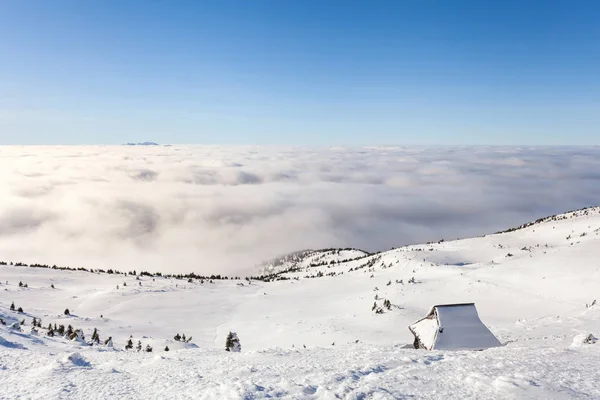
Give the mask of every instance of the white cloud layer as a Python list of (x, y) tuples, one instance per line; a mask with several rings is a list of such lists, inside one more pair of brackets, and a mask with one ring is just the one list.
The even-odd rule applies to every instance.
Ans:
[(311, 148), (190, 146), (154, 147), (89, 146), (85, 147), (0, 147), (0, 260), (34, 262), (74, 266), (178, 272), (245, 274), (254, 272), (254, 266), (262, 260), (303, 248), (356, 247), (371, 251), (383, 250), (406, 244), (491, 233), (543, 216), (600, 203), (600, 147), (524, 147), (518, 148), (459, 147)]

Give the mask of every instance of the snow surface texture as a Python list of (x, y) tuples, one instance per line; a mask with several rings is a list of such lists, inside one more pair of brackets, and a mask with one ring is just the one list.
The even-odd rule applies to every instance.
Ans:
[[(300, 399), (596, 399), (600, 398), (600, 344), (586, 338), (600, 333), (600, 308), (593, 302), (600, 295), (600, 207), (546, 219), (510, 232), (469, 239), (404, 247), (373, 255), (340, 252), (338, 261), (329, 250), (326, 263), (310, 252), (314, 265), (297, 257), (271, 267), (282, 271), (273, 282), (175, 280), (157, 277), (117, 275), (10, 266), (0, 266), (0, 316), (6, 325), (0, 325), (0, 399), (52, 398), (237, 399), (289, 398)], [(483, 321), (505, 346), (479, 351), (428, 351), (411, 349), (413, 338), (407, 326), (425, 315), (433, 304), (474, 302)], [(115, 347), (87, 344), (46, 335), (49, 322), (84, 330), (86, 342), (97, 327), (101, 344), (111, 335)], [(237, 332), (242, 347), (240, 353), (224, 351), (228, 332)], [(29, 334), (33, 317), (42, 319), (38, 335)], [(188, 343), (172, 339), (178, 333), (194, 338)], [(10, 324), (26, 319), (20, 330), (9, 329)], [(21, 313), (8, 310), (12, 301), (25, 312)], [(135, 347), (131, 350), (123, 350), (130, 335)], [(153, 352), (135, 351), (138, 341)], [(18, 286), (19, 281), (29, 284), (27, 288)]]

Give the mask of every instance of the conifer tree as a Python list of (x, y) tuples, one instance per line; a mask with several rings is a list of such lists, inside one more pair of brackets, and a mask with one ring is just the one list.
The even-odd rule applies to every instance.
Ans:
[(239, 352), (241, 351), (241, 347), (239, 339), (236, 333), (230, 331), (227, 337), (226, 342), (226, 351), (235, 352)]
[(152, 347), (148, 344), (146, 347), (145, 351), (148, 352), (152, 352), (153, 348), (152, 350)]
[(174, 337), (174, 340), (179, 341), (181, 340), (181, 336), (177, 333)]
[(167, 346), (169, 345), (167, 345), (164, 350), (166, 352), (170, 351), (169, 347)]
[(186, 340), (185, 334), (182, 334), (181, 339), (181, 340), (185, 342)]
[(113, 343), (111, 335), (107, 340), (104, 341), (104, 345), (107, 347), (113, 348), (111, 347), (113, 347)]
[(136, 348), (136, 349), (138, 352), (141, 351), (142, 347), (141, 341), (138, 341)]
[(15, 311), (15, 307), (14, 302), (12, 302), (10, 308), (11, 311)]
[(73, 333), (73, 327), (70, 325), (69, 324), (65, 333), (68, 338), (70, 338)]
[(127, 350), (132, 349), (133, 347), (133, 343), (131, 335), (127, 342), (125, 348)]
[(65, 315), (69, 316), (70, 314), (70, 312), (68, 308), (66, 310), (65, 308), (64, 315)]
[(23, 313), (24, 312), (22, 308), (23, 307), (19, 307), (17, 311), (20, 313)]
[(60, 324), (57, 330), (57, 331), (59, 335), (64, 336), (65, 332), (65, 328), (64, 325)]

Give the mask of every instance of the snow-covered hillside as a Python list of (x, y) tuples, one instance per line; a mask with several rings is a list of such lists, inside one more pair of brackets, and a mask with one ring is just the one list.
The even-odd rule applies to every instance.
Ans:
[[(600, 344), (572, 345), (589, 333), (600, 335), (600, 286), (600, 208), (592, 208), (536, 221), (514, 230), (482, 237), (404, 247), (373, 255), (353, 249), (305, 251), (265, 263), (257, 273), (271, 274), (269, 281), (177, 279), (10, 266), (0, 266), (0, 336), (0, 398), (204, 398), (208, 399), (309, 398), (388, 399), (411, 398), (554, 398), (600, 398), (598, 360)], [(406, 326), (423, 316), (434, 303), (475, 302), (482, 320), (505, 346), (480, 352), (423, 351), (409, 348), (413, 338)], [(87, 341), (96, 327), (102, 341), (112, 336), (114, 348), (47, 336), (48, 323), (82, 329)], [(230, 331), (238, 333), (242, 349), (239, 354), (224, 351), (226, 336)], [(123, 349), (131, 335), (133, 344), (151, 345), (152, 353)], [(33, 318), (41, 319), (42, 328), (31, 334)], [(174, 340), (176, 333), (193, 337), (188, 343)], [(112, 266), (127, 272), (140, 266)], [(9, 310), (12, 302), (24, 313)], [(17, 330), (15, 324), (24, 320), (26, 324)]]

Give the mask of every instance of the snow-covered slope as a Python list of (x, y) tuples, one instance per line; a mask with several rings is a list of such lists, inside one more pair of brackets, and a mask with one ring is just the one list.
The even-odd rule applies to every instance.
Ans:
[[(0, 398), (175, 398), (240, 399), (285, 397), (298, 398), (600, 398), (598, 360), (600, 345), (590, 344), (572, 347), (573, 338), (584, 333), (600, 334), (600, 306), (592, 304), (600, 295), (600, 207), (544, 219), (507, 232), (475, 238), (404, 247), (373, 255), (356, 250), (304, 251), (262, 266), (272, 281), (174, 279), (9, 266), (0, 266), (0, 316), (7, 325), (0, 325)], [(423, 316), (432, 304), (475, 302), (481, 319), (505, 346), (480, 352), (428, 352), (409, 348), (413, 338), (406, 326)], [(46, 328), (49, 323), (82, 329), (88, 340), (96, 327), (102, 340), (112, 337), (115, 348), (87, 345), (57, 336), (48, 337), (43, 327), (35, 334), (30, 333), (34, 316)], [(238, 332), (242, 353), (224, 352), (225, 339), (229, 331)], [(153, 353), (123, 350), (130, 335), (135, 344), (152, 345)], [(172, 339), (176, 333), (193, 336), (189, 344)], [(21, 332), (8, 326), (25, 319)], [(139, 266), (118, 266), (119, 270), (132, 270)], [(12, 302), (24, 313), (9, 310)]]
[(370, 254), (361, 250), (347, 248), (349, 249), (334, 249), (312, 250), (305, 250), (296, 252), (280, 257), (268, 261), (259, 266), (260, 272), (265, 275), (274, 274), (290, 271), (304, 271), (317, 266), (337, 264), (366, 257)]

